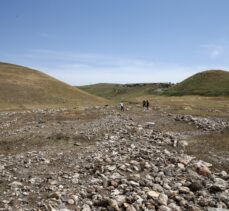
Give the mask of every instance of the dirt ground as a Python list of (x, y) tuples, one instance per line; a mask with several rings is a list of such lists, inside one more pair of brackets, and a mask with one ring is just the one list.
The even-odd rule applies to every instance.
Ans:
[[(6, 112), (0, 112), (0, 206), (1, 210), (43, 210), (61, 210), (60, 208), (52, 209), (52, 206), (61, 206), (65, 204), (71, 210), (82, 210), (77, 208), (71, 209), (71, 201), (66, 200), (64, 195), (59, 202), (55, 200), (61, 198), (54, 194), (60, 193), (70, 196), (75, 193), (80, 193), (79, 197), (85, 199), (86, 201), (80, 200), (77, 206), (82, 207), (84, 203), (91, 203), (86, 200), (90, 199), (90, 183), (97, 182), (96, 178), (106, 165), (97, 163), (103, 155), (105, 162), (111, 163), (106, 167), (112, 172), (115, 165), (122, 167), (118, 162), (125, 160), (125, 165), (130, 166), (132, 162), (136, 163), (140, 152), (143, 160), (153, 155), (153, 161), (160, 166), (163, 160), (172, 161), (172, 156), (185, 153), (213, 164), (212, 170), (221, 171), (229, 171), (228, 129), (225, 120), (200, 118), (189, 121), (182, 121), (190, 118), (182, 117), (177, 118), (176, 114), (169, 113), (165, 110), (159, 110), (155, 107), (148, 110), (142, 108), (140, 104), (129, 104), (124, 112), (120, 111), (118, 107), (112, 106), (104, 106), (81, 109), (38, 109), (30, 111)], [(209, 200), (208, 205), (202, 205), (200, 201), (199, 206), (208, 206), (218, 207), (222, 205), (216, 203), (211, 205)], [(101, 194), (110, 196), (110, 190), (108, 186), (107, 192), (101, 192)], [(171, 143), (178, 140), (178, 147), (174, 147)], [(128, 176), (131, 169), (127, 169), (126, 178)], [(134, 170), (139, 172), (139, 168), (135, 166)], [(134, 154), (129, 154), (129, 150), (133, 150)], [(113, 157), (114, 162), (112, 163), (109, 156)], [(175, 180), (180, 177), (168, 177)], [(79, 180), (74, 176), (81, 175)], [(179, 206), (190, 207), (189, 204)], [(162, 160), (158, 164), (157, 159)], [(83, 194), (86, 188), (87, 194)], [(207, 121), (207, 129), (205, 124)]]
[(204, 160), (213, 163), (215, 168), (229, 171), (228, 160), (229, 162), (229, 135), (228, 128), (218, 131), (203, 131), (192, 124), (185, 122), (174, 120), (171, 115), (153, 108), (149, 110), (143, 110), (139, 104), (135, 105), (128, 105), (126, 111), (122, 113), (118, 108), (111, 106), (104, 107), (99, 109), (95, 107), (82, 110), (71, 109), (49, 110), (39, 110), (23, 112), (2, 112), (0, 115), (0, 154), (5, 155), (18, 154), (22, 152), (43, 150), (52, 152), (60, 152), (64, 153), (70, 151), (74, 148), (74, 151), (79, 149), (81, 151), (90, 146), (95, 145), (95, 141), (108, 132), (109, 128), (106, 122), (106, 118), (110, 111), (116, 111), (123, 115), (127, 115), (140, 125), (143, 125), (147, 122), (155, 122), (154, 129), (164, 132), (178, 135), (181, 140), (187, 141), (188, 146), (184, 148), (185, 152)]

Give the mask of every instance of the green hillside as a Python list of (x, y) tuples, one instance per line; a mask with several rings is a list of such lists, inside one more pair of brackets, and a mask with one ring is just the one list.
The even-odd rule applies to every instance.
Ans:
[(95, 95), (109, 99), (115, 100), (120, 101), (118, 100), (123, 100), (123, 101), (131, 99), (142, 96), (161, 92), (172, 85), (165, 83), (148, 83), (128, 84), (112, 84), (100, 83), (102, 84), (97, 84), (85, 86), (83, 86), (77, 87), (85, 91), (94, 95)]
[(198, 73), (188, 78), (182, 82), (177, 84), (174, 86), (168, 89), (164, 94), (169, 95), (175, 95), (179, 96), (184, 95), (192, 95), (213, 96), (228, 96), (229, 94), (229, 73), (228, 71), (218, 70), (208, 70), (210, 71), (206, 71)]
[(0, 63), (0, 109), (18, 109), (40, 107), (48, 107), (71, 106), (78, 106), (100, 104), (106, 102), (104, 99), (94, 96), (74, 87), (64, 83), (49, 76), (36, 70), (31, 69), (24, 67), (16, 65), (4, 63)]

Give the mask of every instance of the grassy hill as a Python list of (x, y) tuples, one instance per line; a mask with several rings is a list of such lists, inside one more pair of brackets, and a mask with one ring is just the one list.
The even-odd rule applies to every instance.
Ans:
[(179, 96), (184, 95), (192, 95), (213, 96), (228, 96), (229, 94), (229, 73), (228, 71), (218, 70), (208, 70), (210, 71), (206, 71), (198, 73), (188, 78), (182, 82), (170, 88), (166, 91), (165, 92), (166, 95), (175, 95)]
[(79, 106), (99, 104), (106, 102), (104, 99), (94, 96), (74, 87), (64, 83), (49, 76), (36, 70), (31, 69), (21, 66), (10, 64), (4, 63), (0, 63), (0, 109), (19, 109), (41, 107), (49, 107), (72, 106)]
[(116, 100), (116, 101), (123, 100), (127, 100), (142, 96), (156, 93), (160, 93), (163, 90), (171, 86), (170, 84), (164, 83), (148, 83), (128, 84), (114, 84), (100, 83), (102, 84), (97, 84), (85, 86), (81, 86), (77, 88), (79, 88), (94, 95), (95, 95), (109, 99)]

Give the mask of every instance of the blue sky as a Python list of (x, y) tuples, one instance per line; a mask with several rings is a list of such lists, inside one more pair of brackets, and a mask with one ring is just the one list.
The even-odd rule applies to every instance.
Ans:
[(103, 82), (125, 83), (138, 82), (178, 82), (197, 72), (208, 69), (229, 69), (229, 0), (223, 0), (93, 0), (1, 0), (0, 9), (0, 61), (18, 64), (35, 68), (73, 85), (79, 85)]

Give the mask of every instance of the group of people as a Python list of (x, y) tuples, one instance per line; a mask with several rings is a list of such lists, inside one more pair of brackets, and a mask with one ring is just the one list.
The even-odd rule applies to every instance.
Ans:
[[(149, 110), (149, 101), (147, 100), (143, 100), (142, 105), (143, 105), (143, 109), (145, 109)], [(119, 106), (120, 104), (120, 110), (122, 111), (126, 110), (124, 108), (124, 103), (122, 102), (120, 102)]]
[(149, 110), (149, 101), (147, 100), (143, 100), (142, 105), (143, 105), (143, 109), (147, 108), (145, 109)]

